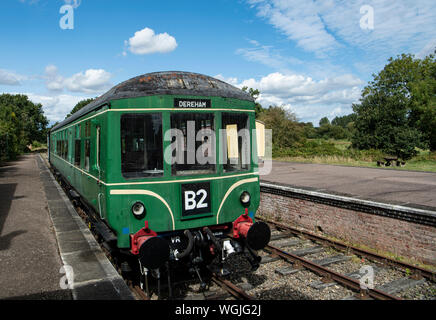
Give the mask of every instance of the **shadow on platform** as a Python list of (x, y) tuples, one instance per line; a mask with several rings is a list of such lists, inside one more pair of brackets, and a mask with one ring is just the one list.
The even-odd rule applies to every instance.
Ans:
[(14, 197), (15, 192), (17, 184), (13, 183), (11, 184), (0, 184), (0, 251), (10, 248), (9, 247), (12, 239), (19, 235), (28, 232), (24, 230), (18, 230), (8, 233), (10, 234), (3, 235), (2, 232), (4, 225), (9, 214), (12, 200), (23, 198), (26, 196), (20, 196)]

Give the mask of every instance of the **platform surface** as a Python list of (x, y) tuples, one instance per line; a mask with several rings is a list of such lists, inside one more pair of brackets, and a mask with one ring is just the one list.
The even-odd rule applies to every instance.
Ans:
[[(86, 225), (78, 215), (68, 198), (50, 172), (44, 159), (38, 154), (23, 155), (18, 161), (8, 163), (0, 169), (0, 299), (41, 299), (116, 300), (123, 299), (132, 300), (134, 297), (128, 287), (107, 258)], [(69, 282), (72, 286), (67, 288), (66, 275), (68, 271)]]
[(261, 182), (266, 182), (277, 183), (318, 192), (329, 193), (363, 199), (421, 209), (436, 211), (436, 173), (386, 169), (354, 167), (333, 165), (315, 164), (311, 164), (273, 161), (270, 174), (260, 176)]
[(0, 299), (10, 298), (15, 299), (72, 299), (71, 291), (60, 289), (60, 281), (63, 275), (59, 272), (62, 264), (58, 251), (57, 242), (47, 208), (47, 203), (44, 190), (36, 160), (34, 155), (27, 155), (22, 157), (17, 161), (4, 164), (0, 169)]

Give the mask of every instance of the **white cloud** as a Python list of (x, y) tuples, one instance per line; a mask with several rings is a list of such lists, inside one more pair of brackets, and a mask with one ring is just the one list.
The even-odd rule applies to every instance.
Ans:
[(0, 84), (5, 85), (19, 85), (21, 84), (20, 81), (28, 79), (27, 78), (27, 77), (17, 74), (14, 72), (2, 69), (0, 69)]
[(307, 51), (317, 52), (322, 53), (338, 47), (338, 43), (333, 35), (328, 32), (321, 18), (318, 13), (317, 5), (311, 1), (304, 1), (292, 0), (286, 1), (274, 0), (270, 1), (256, 0), (247, 1), (253, 6), (257, 8), (259, 16), (264, 18), (277, 29), (284, 34), (291, 40), (296, 42), (297, 45)]
[[(364, 0), (349, 1), (331, 0), (322, 1), (274, 0), (246, 0), (250, 5), (256, 9), (259, 16), (265, 19), (302, 49), (320, 55), (341, 51), (347, 44), (361, 49), (368, 53), (376, 55), (395, 55), (402, 52), (417, 52), (427, 44), (434, 36), (434, 28), (436, 20), (436, 9), (434, 1), (422, 0), (416, 0), (412, 2), (404, 0), (393, 1), (389, 0), (370, 1)], [(374, 9), (374, 30), (363, 30), (359, 27), (362, 16), (359, 9), (364, 5), (371, 5)]]
[(227, 78), (222, 75), (223, 74), (218, 74), (213, 77), (219, 80), (223, 81), (234, 86), (238, 86), (238, 79), (235, 77), (231, 77)]
[(436, 38), (434, 38), (427, 43), (424, 48), (421, 49), (416, 55), (417, 58), (422, 59), (431, 54), (434, 54), (436, 50)]
[(235, 78), (226, 78), (220, 74), (214, 77), (241, 88), (245, 86), (255, 89), (259, 89), (260, 94), (257, 100), (264, 108), (274, 105), (282, 105), (296, 113), (297, 117), (304, 121), (310, 121), (317, 125), (320, 118), (326, 116), (331, 117), (351, 113), (351, 103), (358, 102), (361, 92), (361, 87), (364, 82), (360, 79), (350, 74), (346, 74), (317, 81), (307, 76), (296, 74), (283, 74), (279, 72), (275, 72), (267, 75), (257, 80), (252, 78), (241, 81)]
[(75, 9), (79, 7), (81, 3), (81, 0), (64, 0), (64, 2), (65, 4), (70, 5)]
[[(148, 28), (141, 29), (143, 30), (135, 32), (134, 36), (124, 43), (129, 46), (128, 50), (134, 54), (140, 55), (156, 53), (165, 53), (173, 51), (177, 47), (177, 43), (174, 37), (171, 36), (167, 33), (161, 33), (156, 35), (152, 29)], [(122, 54), (125, 55), (125, 50)]]
[(93, 93), (100, 93), (108, 89), (111, 85), (110, 80), (112, 76), (110, 73), (102, 69), (89, 69), (84, 72), (79, 72), (68, 78), (65, 78), (58, 74), (58, 69), (55, 65), (50, 65), (45, 68), (46, 87), (51, 91), (62, 91), (65, 89), (72, 92)]
[(43, 107), (44, 114), (48, 119), (52, 123), (64, 120), (65, 117), (73, 108), (79, 101), (89, 98), (85, 96), (76, 96), (64, 94), (48, 96), (46, 95), (40, 95), (32, 93), (26, 93), (30, 100), (36, 103), (41, 103)]
[(241, 55), (249, 61), (259, 62), (265, 65), (276, 69), (280, 69), (282, 72), (286, 69), (291, 65), (300, 65), (304, 62), (294, 57), (284, 57), (270, 46), (261, 45), (258, 41), (254, 40), (248, 40), (254, 46), (250, 48), (241, 48), (236, 50), (236, 54)]

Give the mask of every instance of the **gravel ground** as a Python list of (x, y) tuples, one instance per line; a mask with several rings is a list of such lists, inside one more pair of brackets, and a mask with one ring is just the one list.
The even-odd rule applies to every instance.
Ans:
[(427, 281), (421, 285), (417, 286), (417, 287), (405, 290), (399, 293), (396, 295), (404, 299), (413, 300), (436, 300), (436, 284), (428, 281)]
[[(277, 261), (260, 265), (259, 269), (253, 272), (247, 260), (241, 256), (236, 256), (227, 264), (232, 274), (229, 280), (238, 285), (245, 283), (250, 283), (254, 288), (246, 292), (261, 300), (338, 300), (355, 294), (354, 292), (337, 284), (321, 289), (312, 288), (310, 284), (319, 282), (323, 278), (312, 272), (304, 269), (296, 273), (284, 276), (276, 273), (276, 269), (293, 266), (282, 259)], [(405, 273), (397, 268), (389, 266), (383, 266), (377, 263), (360, 258), (356, 256), (351, 256), (350, 260), (343, 262), (332, 264), (326, 267), (339, 273), (344, 274), (359, 271), (362, 266), (372, 266), (375, 270), (374, 285), (377, 287), (405, 277)], [(436, 283), (425, 282), (421, 285), (396, 294), (401, 297), (407, 299), (436, 299)], [(290, 238), (273, 241), (271, 244), (290, 252), (301, 249), (319, 245), (306, 239), (299, 244), (288, 247), (282, 247), (279, 245)], [(327, 247), (322, 252), (306, 255), (304, 258), (312, 261), (342, 254), (340, 251)], [(266, 256), (270, 254), (264, 251), (258, 251), (259, 256)]]

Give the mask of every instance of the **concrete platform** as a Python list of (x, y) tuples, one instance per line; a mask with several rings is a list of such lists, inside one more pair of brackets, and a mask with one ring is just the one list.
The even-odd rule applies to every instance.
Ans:
[(59, 270), (63, 264), (59, 256), (57, 242), (47, 208), (47, 203), (43, 186), (37, 165), (35, 155), (25, 155), (18, 161), (8, 163), (0, 168), (0, 299), (72, 299), (71, 290), (62, 290), (59, 285), (62, 275)]
[[(26, 155), (19, 160), (0, 168), (0, 299), (134, 299), (133, 295), (102, 251), (87, 227), (78, 215), (48, 169), (43, 159), (38, 155)], [(70, 288), (65, 284), (71, 284)]]
[(283, 184), (302, 189), (351, 197), (359, 199), (368, 200), (432, 211), (436, 211), (436, 173), (371, 168), (353, 167), (334, 165), (312, 164), (273, 161), (272, 170), (269, 175), (260, 176), (261, 182), (267, 182)]

